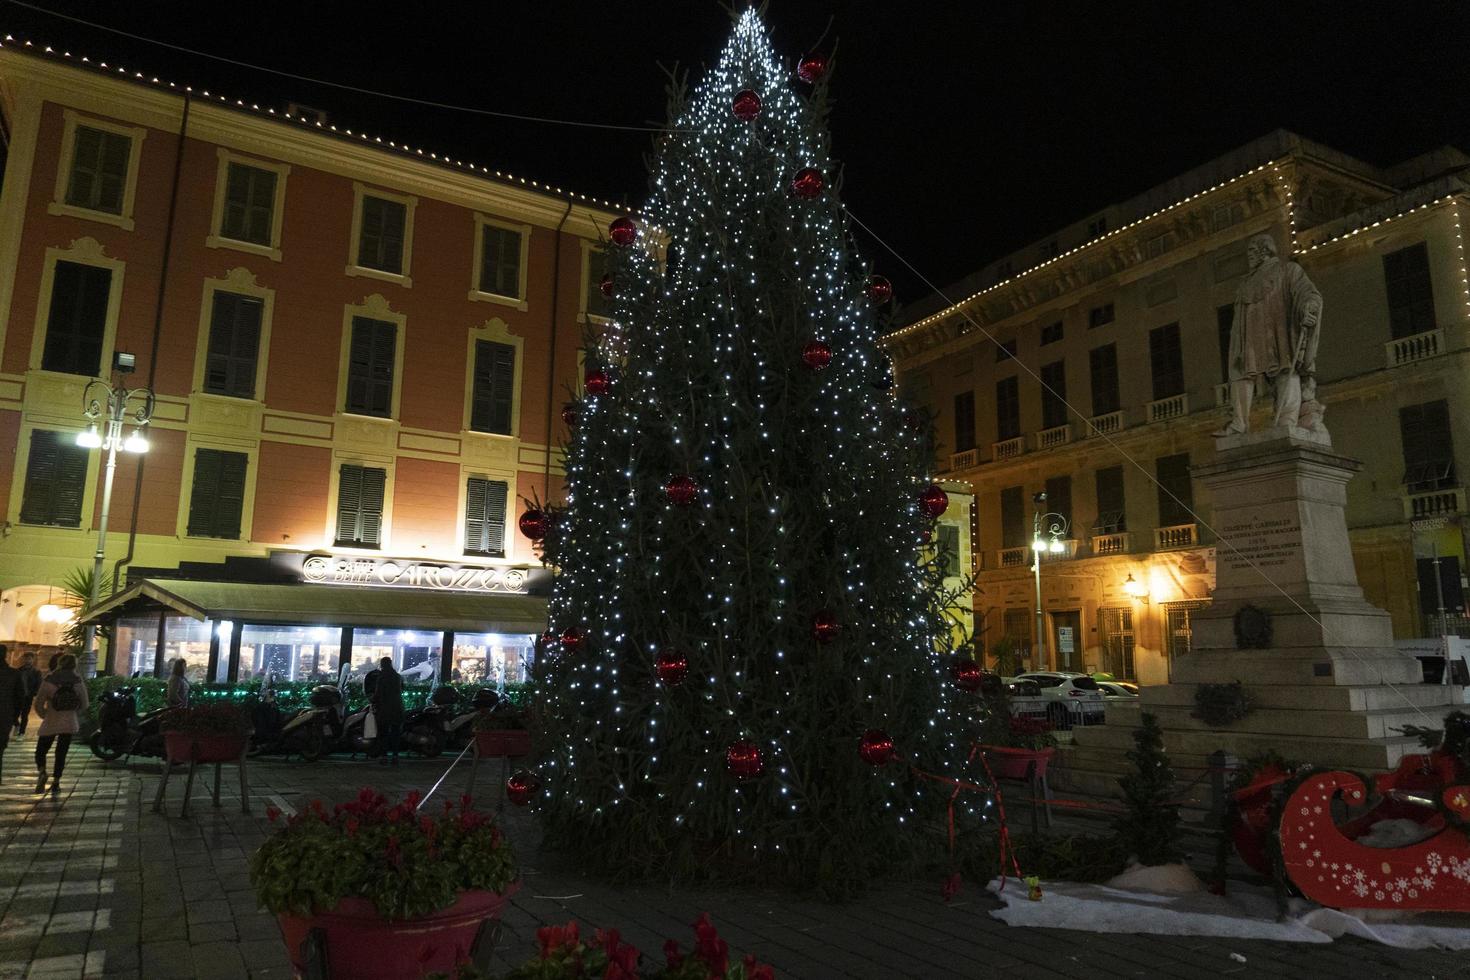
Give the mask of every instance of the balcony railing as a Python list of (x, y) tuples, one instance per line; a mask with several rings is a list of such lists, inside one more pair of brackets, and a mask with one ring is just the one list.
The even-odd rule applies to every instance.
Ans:
[(1188, 410), (1186, 394), (1182, 393), (1177, 395), (1149, 402), (1147, 408), (1147, 418), (1150, 423), (1161, 422), (1183, 417), (1187, 414)]
[(1094, 535), (1090, 541), (1091, 550), (1094, 555), (1101, 556), (1125, 554), (1131, 550), (1129, 533), (1125, 531), (1109, 534)]
[(1065, 548), (1059, 552), (1054, 552), (1049, 550), (1042, 552), (1042, 558), (1044, 563), (1074, 559), (1076, 557), (1080, 542), (1076, 539), (1065, 539), (1060, 542)]
[(972, 448), (964, 451), (953, 453), (950, 458), (949, 470), (956, 471), (972, 468), (978, 464), (978, 449)]
[(1072, 437), (1072, 429), (1070, 424), (1065, 424), (1042, 430), (1037, 435), (1038, 448), (1042, 450), (1049, 449), (1064, 445), (1070, 442)]
[(1418, 520), (1466, 513), (1465, 489), (1460, 487), (1406, 494), (1403, 498), (1406, 520)]
[(1025, 444), (1024, 436), (1018, 436), (1011, 439), (993, 443), (993, 460), (1000, 461), (1024, 454)]
[(998, 568), (1009, 568), (1029, 566), (1031, 550), (1029, 546), (1023, 546), (1014, 548), (1001, 549), (998, 553)]
[(1090, 420), (1089, 435), (1110, 435), (1120, 431), (1123, 426), (1123, 413), (1122, 410), (1094, 417)]
[(1385, 345), (1387, 367), (1391, 368), (1440, 355), (1445, 349), (1443, 330), (1438, 328), (1430, 331), (1389, 341)]
[(1154, 532), (1155, 542), (1155, 550), (1161, 551), (1168, 550), (1175, 550), (1195, 546), (1199, 544), (1198, 526), (1193, 523), (1156, 528)]

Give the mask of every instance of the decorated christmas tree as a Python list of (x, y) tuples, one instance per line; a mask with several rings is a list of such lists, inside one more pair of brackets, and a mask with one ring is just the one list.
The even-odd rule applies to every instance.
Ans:
[[(544, 752), (531, 781), (549, 842), (608, 872), (731, 879), (747, 875), (844, 892), (939, 841), (953, 786), (939, 780), (964, 774), (977, 671), (962, 661), (952, 611), (960, 597), (943, 587), (944, 559), (930, 545), (932, 524), (948, 501), (926, 474), (932, 454), (923, 417), (895, 400), (889, 365), (877, 345), (892, 291), (854, 252), (825, 129), (827, 60), (816, 54), (786, 65), (774, 54), (757, 11), (742, 13), (721, 58), (689, 97), (677, 81), (671, 87), (670, 125), (657, 142), (647, 207), (608, 229), (610, 321), (588, 331), (584, 398), (568, 408), (566, 509), (527, 521), (557, 575), (533, 698)], [(969, 793), (959, 808), (982, 811), (986, 802)]]

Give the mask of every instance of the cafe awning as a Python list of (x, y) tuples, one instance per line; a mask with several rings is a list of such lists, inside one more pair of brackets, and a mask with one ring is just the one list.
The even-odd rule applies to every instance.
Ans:
[(227, 620), (238, 623), (288, 624), (410, 628), (468, 632), (539, 633), (547, 627), (547, 603), (544, 597), (520, 594), (392, 589), (306, 584), (270, 584), (143, 579), (80, 618), (82, 622), (111, 622), (126, 616), (164, 611), (198, 620)]

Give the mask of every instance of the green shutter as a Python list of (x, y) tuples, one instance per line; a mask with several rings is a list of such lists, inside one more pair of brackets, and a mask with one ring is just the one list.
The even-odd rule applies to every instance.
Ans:
[(218, 503), (216, 507), (215, 537), (238, 540), (241, 536), (241, 531), (248, 457), (245, 453), (223, 452), (220, 468)]
[(339, 487), (337, 509), (337, 527), (336, 538), (338, 544), (351, 544), (357, 540), (359, 532), (359, 516), (361, 507), (363, 467), (345, 463), (340, 469)]
[(467, 482), (464, 539), (464, 548), (467, 553), (482, 554), (485, 550), (485, 502), (486, 480), (478, 478), (470, 478)]
[(507, 497), (507, 484), (499, 481), (488, 481), (485, 498), (485, 552), (493, 556), (504, 557), (505, 520), (505, 513)]
[(381, 543), (382, 516), (384, 507), (386, 470), (352, 464), (343, 464), (340, 470), (337, 525), (337, 544), (376, 547)]
[(471, 412), (471, 429), (475, 431), (512, 435), (515, 348), (511, 345), (481, 340), (476, 343)]
[(101, 356), (111, 284), (110, 269), (58, 260), (53, 273), (52, 293), (41, 367), (46, 370), (96, 377), (102, 372)]
[(203, 389), (207, 392), (245, 398), (255, 398), (255, 380), (259, 347), (263, 302), (257, 298), (217, 290), (214, 295)]
[(385, 500), (385, 470), (376, 468), (364, 468), (362, 480), (362, 497), (359, 542), (365, 546), (378, 546), (381, 542), (381, 532), (383, 512)]
[(391, 322), (374, 320), (366, 317), (353, 317), (349, 351), (348, 380), (345, 410), (351, 413), (391, 418), (396, 336), (396, 325)]
[(520, 277), (521, 233), (491, 225), (483, 225), (482, 230), (482, 251), (479, 288), (482, 292), (520, 299)]
[(121, 214), (131, 153), (131, 141), (129, 137), (84, 126), (78, 126), (75, 131), (72, 165), (65, 202), (73, 206), (116, 214)]
[(197, 449), (195, 455), (194, 478), (190, 499), (190, 506), (187, 530), (188, 536), (213, 537), (219, 480), (219, 451), (209, 449)]
[(406, 217), (406, 207), (401, 203), (371, 196), (363, 196), (358, 253), (359, 266), (397, 274), (402, 272), (402, 256)]
[(237, 539), (240, 535), (244, 497), (245, 480), (248, 458), (247, 454), (204, 448), (196, 449), (194, 474), (187, 531), (190, 536)]
[(230, 163), (227, 168), (226, 191), (220, 234), (231, 239), (265, 245), (271, 245), (276, 176), (275, 172), (237, 163)]
[(21, 523), (50, 526), (80, 527), (89, 458), (88, 451), (74, 445), (68, 434), (36, 429), (31, 436), (20, 517)]
[(470, 478), (467, 482), (465, 526), (465, 552), (496, 557), (504, 557), (505, 513), (509, 487), (505, 482), (488, 480), (480, 478)]

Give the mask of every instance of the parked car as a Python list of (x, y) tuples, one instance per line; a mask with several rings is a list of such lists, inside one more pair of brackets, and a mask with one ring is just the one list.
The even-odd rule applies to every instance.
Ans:
[(1109, 681), (1097, 680), (1096, 682), (1104, 697), (1105, 705), (1121, 704), (1128, 705), (1135, 705), (1139, 703), (1139, 693), (1137, 685), (1129, 682)]
[(1037, 685), (1046, 704), (1047, 717), (1057, 728), (1069, 728), (1075, 725), (1090, 725), (1103, 723), (1105, 716), (1105, 697), (1096, 680), (1086, 674), (1067, 672), (1028, 672), (1010, 680), (1014, 681), (1032, 681)]

